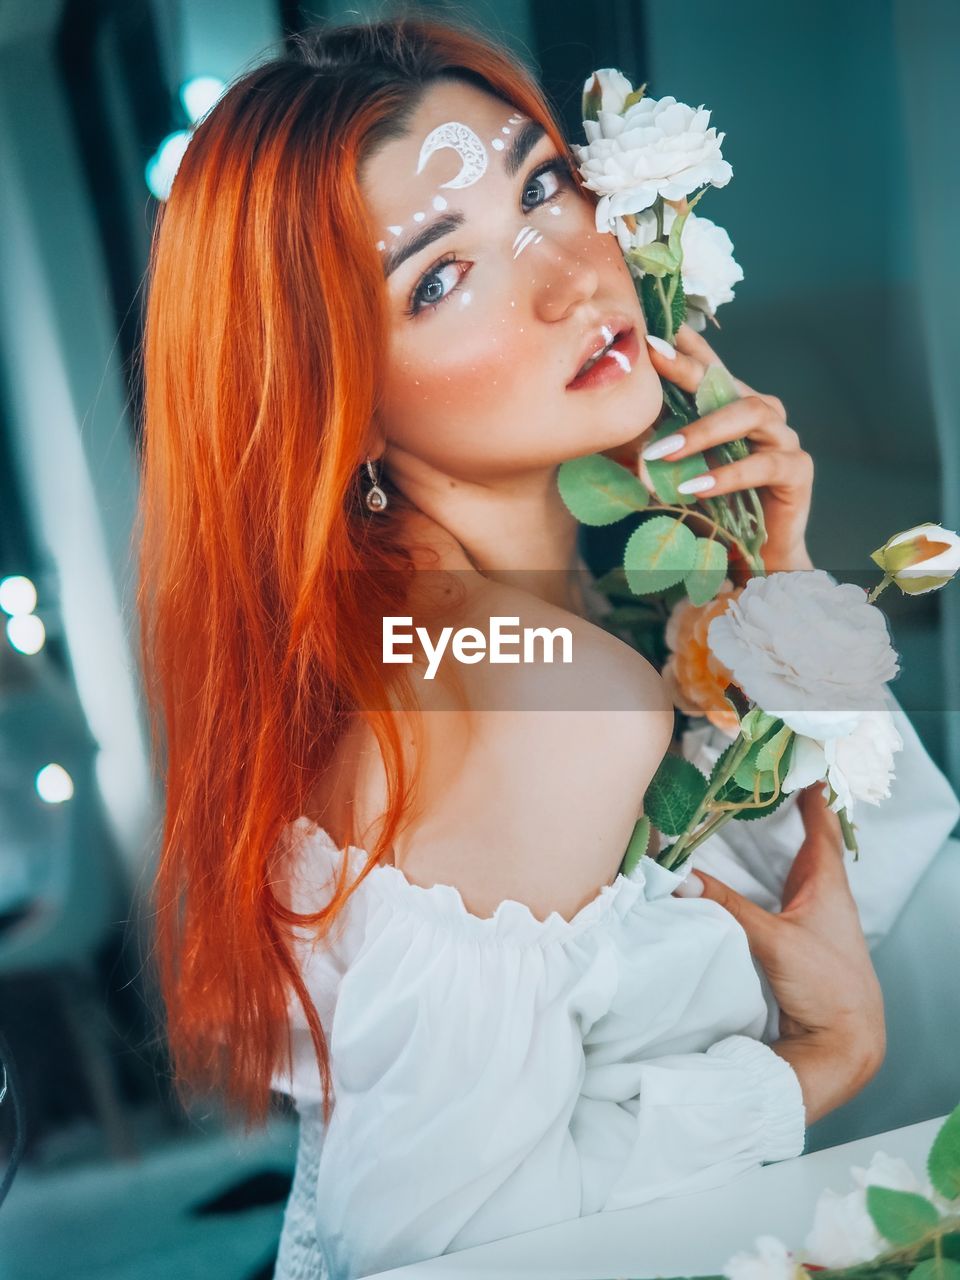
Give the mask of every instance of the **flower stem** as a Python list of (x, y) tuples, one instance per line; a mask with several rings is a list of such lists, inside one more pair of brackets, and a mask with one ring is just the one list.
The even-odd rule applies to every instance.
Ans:
[(680, 835), (663, 860), (663, 865), (671, 870), (679, 862), (681, 853), (686, 857), (692, 842), (700, 834), (697, 828), (710, 808), (715, 797), (749, 753), (752, 742), (741, 735), (736, 742), (724, 767), (720, 769), (709, 784), (695, 815), (685, 832)]
[(874, 603), (879, 596), (893, 581), (893, 575), (885, 574), (879, 584), (868, 594), (867, 603)]

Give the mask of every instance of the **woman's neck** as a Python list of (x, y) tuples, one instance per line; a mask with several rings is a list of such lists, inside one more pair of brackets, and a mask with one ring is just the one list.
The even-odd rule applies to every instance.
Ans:
[(406, 493), (417, 508), (454, 538), (475, 568), (489, 578), (516, 586), (558, 607), (580, 612), (582, 601), (577, 540), (578, 524), (561, 500), (557, 487), (555, 470), (550, 469), (492, 486), (452, 482), (446, 477), (436, 483), (422, 484)]

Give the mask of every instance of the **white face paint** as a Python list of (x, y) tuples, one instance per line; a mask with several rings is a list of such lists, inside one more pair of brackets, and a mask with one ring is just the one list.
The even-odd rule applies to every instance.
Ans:
[(513, 256), (515, 260), (523, 250), (533, 243), (539, 242), (542, 238), (542, 234), (534, 228), (525, 225), (518, 233), (513, 243), (514, 252)]
[(450, 121), (442, 124), (433, 129), (422, 142), (415, 174), (421, 173), (434, 152), (448, 148), (455, 150), (461, 161), (461, 169), (453, 178), (442, 184), (441, 188), (464, 188), (473, 184), (486, 172), (488, 161), (486, 148), (473, 130), (460, 122)]
[[(456, 121), (449, 121), (433, 129), (423, 141), (419, 153), (416, 174), (422, 172), (431, 156), (437, 151), (448, 147), (454, 149), (461, 158), (461, 168), (456, 177), (440, 185), (444, 188), (462, 188), (473, 184), (486, 172), (488, 161), (487, 153), (478, 135), (466, 125)], [(515, 127), (526, 120), (526, 116), (514, 114), (508, 118), (508, 125), (500, 127), (503, 134), (509, 135)], [(431, 201), (433, 209), (442, 213), (448, 206), (448, 202), (442, 195), (436, 194)], [(506, 145), (502, 138), (491, 139), (491, 147), (501, 152)], [(412, 215), (413, 222), (418, 223), (425, 221), (426, 213), (419, 211)], [(404, 227), (391, 225), (386, 229), (394, 236), (398, 236)], [(379, 241), (376, 246), (381, 252), (385, 247), (385, 242)], [(560, 213), (559, 208), (554, 207), (551, 212)]]

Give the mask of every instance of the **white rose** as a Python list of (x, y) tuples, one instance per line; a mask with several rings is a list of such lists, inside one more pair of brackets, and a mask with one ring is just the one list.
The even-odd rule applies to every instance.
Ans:
[(857, 585), (836, 583), (824, 570), (777, 572), (750, 580), (739, 596), (708, 627), (707, 645), (749, 699), (801, 735), (821, 742), (855, 730), (862, 712), (884, 707), (883, 685), (898, 672), (898, 658), (891, 645), (884, 615), (867, 601), (866, 593)]
[(874, 1154), (868, 1168), (854, 1166), (851, 1171), (858, 1189), (842, 1195), (828, 1189), (822, 1193), (815, 1207), (813, 1224), (804, 1241), (805, 1260), (826, 1267), (845, 1267), (869, 1261), (888, 1248), (890, 1244), (880, 1236), (867, 1209), (866, 1187), (872, 1185), (923, 1195), (932, 1200), (943, 1213), (953, 1212), (950, 1203), (934, 1192), (929, 1181), (922, 1183), (907, 1163), (899, 1157), (892, 1157), (881, 1151)]
[(852, 816), (855, 799), (876, 805), (890, 794), (890, 786), (894, 776), (893, 757), (904, 745), (889, 710), (864, 711), (852, 732), (820, 742), (800, 736), (795, 741), (789, 770), (783, 784), (783, 790), (788, 793), (823, 779), (829, 783), (837, 797), (832, 806), (835, 811), (842, 809)]
[(740, 1252), (734, 1255), (725, 1266), (722, 1274), (730, 1280), (791, 1280), (798, 1275), (798, 1264), (793, 1255), (779, 1239), (770, 1235), (763, 1235), (755, 1238), (756, 1253)]
[(596, 210), (597, 231), (614, 231), (616, 215), (639, 212), (652, 206), (658, 196), (678, 201), (703, 185), (725, 186), (732, 176), (732, 167), (722, 158), (720, 146), (725, 135), (708, 126), (710, 112), (701, 107), (696, 110), (667, 96), (659, 100), (643, 98), (621, 114), (600, 109), (597, 121), (583, 121), (588, 144), (573, 146), (586, 187), (600, 195)]
[[(717, 307), (733, 299), (733, 285), (743, 279), (743, 270), (733, 257), (733, 245), (727, 232), (709, 219), (690, 212), (684, 224), (681, 239), (683, 259), (680, 273), (688, 307), (687, 321), (695, 330), (704, 330), (707, 318), (715, 314)], [(637, 229), (631, 233), (621, 217), (616, 218), (615, 229), (619, 244), (625, 255), (630, 249), (642, 247), (656, 240), (657, 228), (656, 215), (651, 209), (636, 216)], [(663, 227), (668, 234), (678, 215), (670, 205), (665, 205)], [(631, 265), (631, 271), (640, 279), (644, 274), (642, 270)]]
[(583, 91), (584, 97), (593, 90), (594, 78), (598, 80), (601, 95), (600, 110), (616, 114), (622, 114), (627, 96), (633, 92), (633, 86), (627, 77), (616, 68), (603, 68), (596, 71), (584, 82)]

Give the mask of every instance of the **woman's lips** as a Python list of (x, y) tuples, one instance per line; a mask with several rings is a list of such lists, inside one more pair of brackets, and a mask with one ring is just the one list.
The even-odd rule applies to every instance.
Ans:
[(567, 384), (566, 390), (575, 390), (600, 387), (613, 383), (627, 376), (636, 365), (640, 352), (638, 335), (636, 329), (632, 327), (620, 335), (604, 355), (586, 372)]

